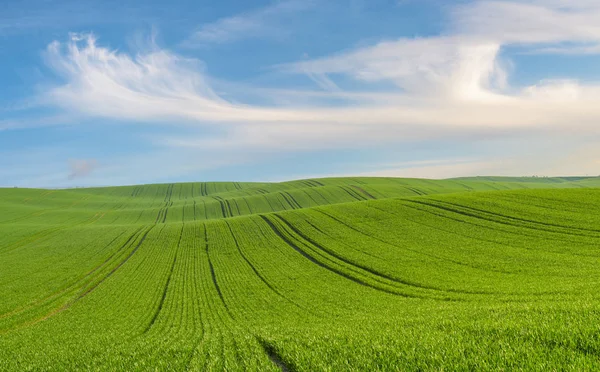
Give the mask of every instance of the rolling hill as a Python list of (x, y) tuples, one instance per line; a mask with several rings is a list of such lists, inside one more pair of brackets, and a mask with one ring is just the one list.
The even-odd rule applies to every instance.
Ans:
[(442, 180), (378, 178), (333, 178), (274, 183), (229, 182), (164, 184), (58, 190), (0, 188), (0, 370), (255, 370), (313, 371), (317, 370), (562, 369), (588, 370), (600, 368), (600, 178), (523, 178), (479, 177)]

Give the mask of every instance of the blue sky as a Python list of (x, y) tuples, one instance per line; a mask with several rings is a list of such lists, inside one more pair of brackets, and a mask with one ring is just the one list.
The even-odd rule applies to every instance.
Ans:
[(389, 0), (169, 1), (63, 1), (27, 0), (2, 4), (0, 18), (0, 186), (65, 187), (187, 181), (277, 181), (297, 178), (355, 175), (441, 178), (478, 175), (600, 175), (600, 3), (596, 0), (521, 0), (501, 1)]

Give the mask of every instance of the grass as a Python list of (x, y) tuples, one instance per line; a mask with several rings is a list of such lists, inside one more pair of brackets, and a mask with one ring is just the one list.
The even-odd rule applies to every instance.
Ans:
[(600, 199), (599, 178), (517, 178), (481, 177), (435, 181), (418, 179), (348, 178), (307, 180), (279, 183), (194, 183), (63, 190), (0, 189), (0, 370), (284, 370), (288, 371), (343, 370), (560, 370), (590, 370), (600, 368)]

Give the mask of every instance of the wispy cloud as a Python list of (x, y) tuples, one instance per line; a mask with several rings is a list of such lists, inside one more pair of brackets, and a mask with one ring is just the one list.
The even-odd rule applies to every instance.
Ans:
[(392, 82), (408, 94), (425, 95), (433, 94), (477, 99), (486, 97), (495, 89), (500, 89), (504, 86), (506, 72), (498, 62), (497, 57), (500, 48), (499, 44), (480, 40), (451, 37), (439, 37), (439, 38), (405, 39), (385, 42), (334, 56), (280, 66), (280, 72), (305, 73), (310, 76), (330, 74), (347, 75), (357, 80), (368, 83), (385, 81)]
[[(595, 86), (583, 86), (574, 81), (546, 81), (536, 85), (517, 89), (504, 86), (505, 72), (497, 57), (500, 46), (471, 39), (438, 38), (389, 42), (326, 58), (279, 67), (290, 72), (324, 74), (343, 74), (364, 82), (367, 89), (370, 82), (389, 81), (395, 83), (401, 90), (379, 100), (352, 101), (352, 105), (339, 104), (327, 107), (290, 104), (284, 107), (267, 104), (253, 105), (229, 102), (215, 93), (199, 61), (183, 58), (167, 50), (158, 49), (149, 53), (132, 56), (100, 47), (92, 35), (78, 35), (65, 45), (55, 42), (48, 47), (48, 61), (65, 80), (65, 84), (48, 91), (44, 98), (46, 102), (79, 115), (106, 117), (122, 120), (142, 120), (160, 123), (177, 121), (189, 125), (215, 126), (224, 132), (225, 137), (177, 140), (169, 142), (184, 146), (252, 146), (281, 148), (281, 143), (290, 148), (316, 148), (326, 146), (346, 146), (359, 139), (363, 141), (379, 141), (428, 139), (450, 135), (480, 135), (550, 127), (572, 129), (574, 124), (586, 128), (600, 118), (600, 110), (595, 103), (599, 89)], [(360, 94), (369, 95), (364, 89)]]
[[(533, 46), (547, 52), (562, 53), (566, 52), (573, 53), (577, 51), (588, 52), (592, 50), (589, 44), (596, 45), (600, 44), (600, 3), (596, 1), (584, 0), (535, 0), (491, 1), (486, 0), (467, 4), (457, 7), (453, 13), (453, 31), (462, 35), (475, 35), (504, 44), (517, 44)], [(540, 44), (566, 43), (571, 42), (573, 45), (556, 48), (549, 48)], [(588, 44), (583, 48), (580, 44)]]
[(130, 25), (141, 20), (152, 20), (150, 8), (147, 4), (134, 4), (134, 2), (120, 1), (88, 1), (66, 0), (57, 1), (37, 0), (22, 0), (13, 2), (3, 2), (0, 14), (0, 36), (28, 33), (40, 34), (42, 30), (46, 31), (66, 30), (74, 28), (88, 28), (94, 26), (112, 24), (125, 24)]
[[(444, 139), (462, 143), (500, 138), (494, 146), (500, 151), (504, 145), (502, 139), (521, 138), (528, 146), (558, 139), (564, 142), (563, 154), (579, 154), (578, 149), (586, 139), (600, 134), (597, 124), (600, 119), (600, 85), (551, 77), (530, 86), (508, 85), (511, 68), (501, 52), (505, 46), (520, 45), (530, 50), (562, 46), (564, 42), (594, 44), (600, 35), (588, 17), (600, 8), (590, 1), (531, 1), (480, 1), (459, 7), (452, 14), (456, 25), (443, 36), (413, 39), (404, 38), (389, 40), (323, 57), (276, 66), (277, 73), (305, 76), (315, 82), (319, 90), (304, 91), (291, 87), (272, 89), (253, 86), (246, 87), (243, 95), (260, 95), (260, 104), (229, 99), (207, 74), (201, 61), (185, 57), (155, 45), (147, 51), (131, 54), (112, 50), (98, 42), (93, 35), (74, 35), (66, 42), (53, 42), (45, 52), (48, 63), (63, 81), (42, 94), (41, 102), (79, 117), (100, 117), (123, 121), (152, 123), (164, 126), (211, 127), (210, 134), (184, 135), (173, 133), (153, 140), (161, 147), (196, 154), (232, 154), (232, 161), (247, 161), (250, 154), (364, 147)], [(523, 150), (515, 158), (489, 157), (469, 163), (424, 165), (403, 170), (403, 175), (417, 175), (421, 167), (427, 176), (503, 172), (500, 163), (512, 164), (522, 175), (541, 168), (558, 172), (569, 167), (551, 168), (543, 159), (533, 160)], [(196, 42), (227, 42), (261, 32), (263, 25), (297, 3), (282, 2), (265, 9), (205, 26)], [(594, 158), (578, 169), (591, 169), (600, 155), (592, 151)], [(564, 14), (567, 23), (553, 29), (550, 25)], [(351, 90), (341, 90), (341, 81), (353, 81)], [(522, 14), (527, 15), (529, 22), (522, 26)], [(382, 83), (391, 87), (383, 93), (380, 88)]]
[(45, 102), (62, 108), (68, 111), (93, 116), (129, 119), (141, 119), (151, 121), (163, 120), (168, 117), (190, 118), (208, 120), (218, 120), (235, 119), (236, 109), (217, 95), (206, 82), (202, 64), (196, 60), (183, 58), (165, 50), (153, 50), (147, 53), (133, 56), (97, 46), (95, 36), (90, 34), (82, 35), (74, 34), (69, 42), (65, 44), (54, 42), (48, 46), (46, 55), (49, 65), (67, 82), (50, 90), (42, 97)]
[[(0, 132), (17, 129), (37, 128), (44, 127), (53, 126), (72, 125), (76, 119), (70, 114), (65, 113), (61, 114), (50, 115), (42, 117), (38, 116), (32, 117), (22, 117), (10, 119), (0, 119)], [(38, 107), (39, 103), (35, 106)]]
[(212, 23), (204, 24), (183, 43), (183, 46), (191, 47), (215, 43), (228, 43), (254, 37), (279, 37), (286, 32), (284, 21), (289, 16), (294, 15), (301, 11), (308, 9), (312, 4), (312, 0), (282, 0), (263, 8), (233, 16), (222, 18)]

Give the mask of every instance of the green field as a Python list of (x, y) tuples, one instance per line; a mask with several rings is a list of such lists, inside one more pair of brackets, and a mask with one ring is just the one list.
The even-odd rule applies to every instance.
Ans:
[(583, 370), (600, 369), (600, 178), (518, 178), (480, 177), (445, 180), (377, 178), (333, 178), (274, 183), (187, 183), (59, 190), (0, 188), (0, 370), (258, 370), (262, 371), (425, 370)]

